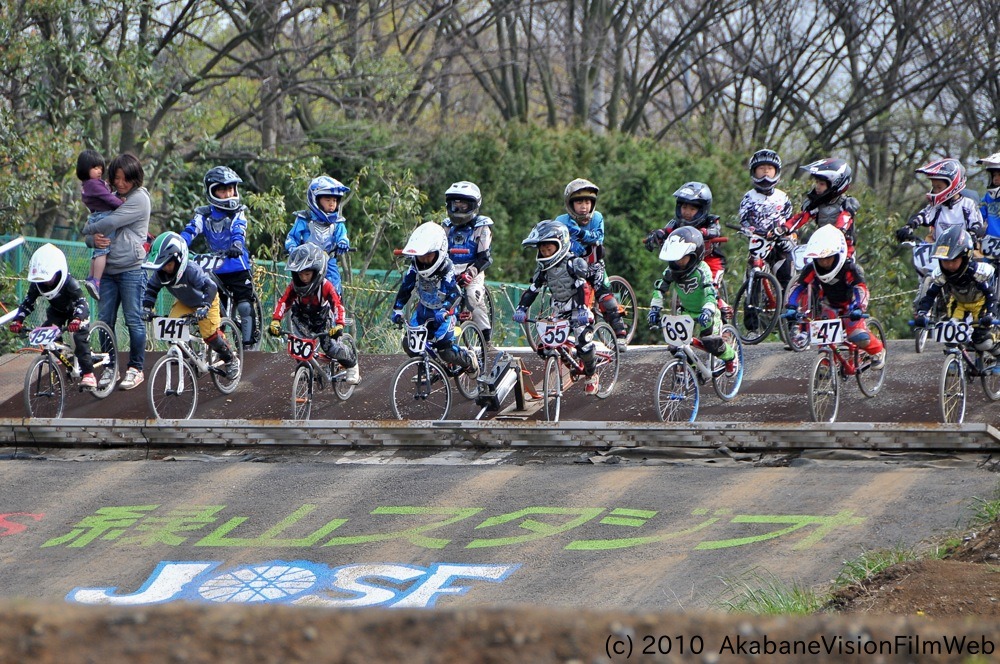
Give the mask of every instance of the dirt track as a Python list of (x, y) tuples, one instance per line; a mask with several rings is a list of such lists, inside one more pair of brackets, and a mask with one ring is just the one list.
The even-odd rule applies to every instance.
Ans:
[[(740, 396), (728, 405), (721, 402), (709, 386), (704, 387), (699, 421), (780, 422), (806, 421), (809, 417), (805, 382), (816, 353), (783, 351), (779, 344), (771, 343), (746, 348), (746, 374)], [(884, 422), (939, 422), (937, 390), (943, 355), (933, 346), (920, 355), (914, 354), (912, 340), (890, 341), (889, 372), (884, 390), (874, 399), (865, 399), (852, 379), (843, 385), (839, 421)], [(241, 419), (286, 419), (290, 416), (291, 360), (279, 354), (248, 353), (242, 383), (234, 395), (220, 395), (206, 378), (197, 414), (198, 418)], [(624, 354), (619, 381), (610, 399), (602, 401), (586, 397), (579, 385), (572, 387), (563, 402), (562, 420), (594, 420), (655, 421), (651, 395), (665, 356), (663, 349), (633, 349)], [(361, 362), (363, 381), (349, 402), (338, 403), (332, 395), (319, 395), (312, 419), (392, 419), (390, 396), (392, 378), (403, 356), (363, 356)], [(71, 395), (66, 418), (148, 418), (145, 389), (126, 392), (119, 391), (101, 403), (84, 394)], [(0, 367), (0, 417), (23, 417), (21, 390), (25, 368), (30, 356), (9, 357)], [(995, 407), (987, 401), (978, 383), (971, 384), (966, 422), (998, 422)], [(449, 419), (473, 419), (478, 411), (474, 404), (456, 397)], [(535, 355), (522, 355), (536, 382), (540, 383), (542, 364)], [(160, 353), (147, 353), (147, 366), (151, 366)], [(545, 418), (538, 412), (531, 419)]]

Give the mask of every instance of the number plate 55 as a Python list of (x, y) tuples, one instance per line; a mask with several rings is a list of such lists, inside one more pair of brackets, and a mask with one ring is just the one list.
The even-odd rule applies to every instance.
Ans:
[(567, 319), (557, 321), (542, 321), (537, 323), (537, 328), (541, 342), (544, 347), (556, 347), (566, 343), (569, 338), (570, 330), (570, 323)]

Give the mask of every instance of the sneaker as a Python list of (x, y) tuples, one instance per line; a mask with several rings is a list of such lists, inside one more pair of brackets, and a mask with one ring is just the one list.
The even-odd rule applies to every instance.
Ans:
[(884, 348), (880, 352), (870, 356), (871, 360), (870, 368), (875, 370), (879, 370), (885, 367), (885, 361), (886, 351)]
[(627, 339), (624, 337), (617, 337), (616, 341), (616, 345), (619, 353), (623, 353), (627, 351), (628, 347), (627, 344)]
[(794, 335), (793, 340), (793, 346), (799, 348), (803, 348), (808, 347), (810, 341), (808, 333), (804, 331), (800, 331)]
[(759, 323), (757, 310), (749, 307), (744, 308), (744, 327), (749, 331), (756, 331)]
[(360, 377), (359, 368), (357, 364), (354, 366), (346, 369), (345, 382), (350, 385), (356, 385), (360, 383)]
[(735, 359), (725, 362), (725, 374), (728, 376), (732, 376), (737, 372), (738, 366)]
[(100, 281), (95, 279), (92, 277), (88, 277), (85, 281), (85, 288), (92, 298), (98, 301), (100, 300)]
[(107, 367), (103, 371), (98, 384), (101, 389), (103, 389), (110, 385), (119, 381), (120, 375), (115, 368)]
[(479, 359), (477, 354), (473, 352), (469, 352), (468, 355), (470, 362), (470, 366), (466, 370), (466, 374), (471, 377), (475, 377), (478, 376), (480, 369), (479, 363)]
[(723, 304), (718, 307), (724, 323), (729, 324), (733, 322), (735, 315), (734, 309), (727, 304)]
[(591, 395), (596, 395), (599, 390), (599, 375), (595, 373), (595, 374), (587, 378), (585, 382), (585, 390), (586, 394)]
[(119, 389), (124, 390), (129, 390), (133, 389), (144, 382), (144, 375), (142, 371), (133, 367), (129, 367), (126, 372), (124, 378), (119, 385)]
[(240, 374), (240, 361), (237, 355), (233, 355), (233, 359), (225, 364), (225, 375), (228, 380), (235, 380)]
[(93, 389), (97, 388), (97, 381), (95, 375), (92, 373), (87, 373), (82, 376), (80, 381), (80, 385), (82, 388)]

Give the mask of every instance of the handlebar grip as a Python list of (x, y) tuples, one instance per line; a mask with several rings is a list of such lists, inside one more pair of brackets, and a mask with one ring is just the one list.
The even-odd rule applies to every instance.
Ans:
[(468, 255), (472, 253), (469, 249), (463, 248), (449, 248), (449, 253), (453, 255)]

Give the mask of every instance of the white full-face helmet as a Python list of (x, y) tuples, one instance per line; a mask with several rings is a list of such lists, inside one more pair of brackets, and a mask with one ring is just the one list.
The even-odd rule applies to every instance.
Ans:
[(28, 276), (29, 283), (35, 283), (41, 296), (49, 300), (58, 295), (66, 281), (69, 273), (67, 260), (63, 252), (51, 243), (46, 243), (36, 250), (29, 261)]
[[(447, 233), (440, 224), (433, 222), (427, 222), (415, 228), (402, 251), (403, 255), (412, 258), (420, 276), (428, 277), (435, 273), (448, 258), (448, 244)], [(436, 252), (436, 256), (430, 265), (425, 265), (419, 262), (416, 258)]]
[[(817, 229), (810, 238), (806, 247), (804, 258), (812, 263), (818, 277), (823, 283), (831, 283), (844, 265), (847, 259), (848, 249), (844, 233), (832, 225), (825, 225)], [(837, 259), (830, 269), (824, 269), (819, 266), (817, 259), (824, 258), (836, 255)]]

